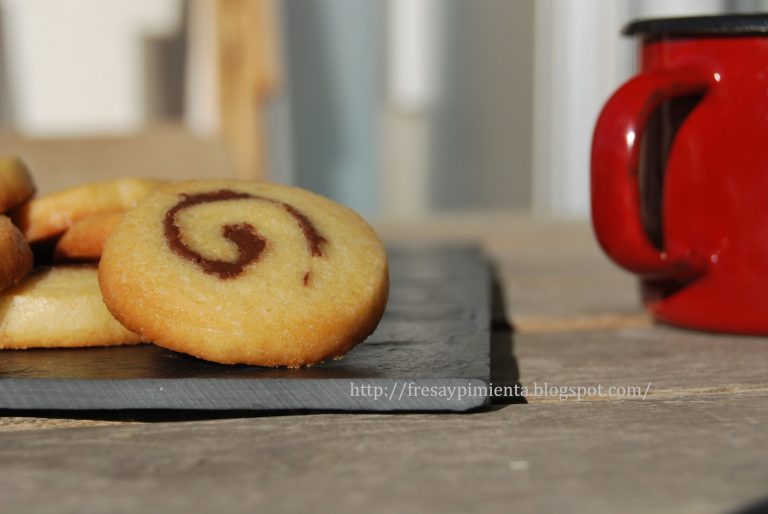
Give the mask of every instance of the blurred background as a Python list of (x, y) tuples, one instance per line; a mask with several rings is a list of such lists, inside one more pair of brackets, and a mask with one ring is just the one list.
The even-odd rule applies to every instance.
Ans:
[(580, 218), (588, 216), (588, 157), (593, 123), (606, 97), (635, 70), (635, 43), (619, 34), (621, 27), (632, 18), (760, 11), (768, 7), (767, 0), (51, 0), (0, 0), (0, 154), (20, 154), (29, 162), (43, 192), (89, 180), (126, 175), (171, 177), (242, 176), (294, 184), (327, 195), (374, 219), (411, 220), (451, 213), (529, 213), (543, 217)]

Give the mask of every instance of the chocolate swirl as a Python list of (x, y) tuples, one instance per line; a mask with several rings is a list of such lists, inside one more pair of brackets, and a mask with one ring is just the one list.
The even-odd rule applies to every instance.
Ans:
[[(306, 215), (288, 203), (247, 193), (224, 189), (215, 191), (192, 194), (181, 194), (182, 199), (166, 212), (164, 219), (164, 235), (171, 250), (179, 256), (195, 263), (206, 273), (217, 276), (222, 279), (230, 279), (239, 276), (247, 266), (258, 261), (262, 253), (267, 247), (268, 242), (250, 223), (227, 224), (222, 227), (222, 236), (237, 245), (238, 257), (234, 262), (207, 258), (191, 248), (183, 241), (181, 230), (175, 221), (179, 212), (194, 205), (213, 202), (247, 199), (267, 202), (281, 206), (294, 219), (304, 235), (310, 255), (314, 257), (322, 257), (324, 245), (328, 242), (318, 231)], [(309, 272), (304, 275), (303, 283), (306, 287), (309, 282)]]

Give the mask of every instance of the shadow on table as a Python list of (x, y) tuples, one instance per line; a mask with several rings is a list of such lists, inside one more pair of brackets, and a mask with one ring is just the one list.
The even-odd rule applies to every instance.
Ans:
[(768, 513), (768, 497), (754, 503), (751, 503), (747, 506), (733, 513), (734, 514), (763, 514)]
[(498, 274), (494, 268), (493, 275), (491, 325), (491, 347), (490, 372), (493, 389), (500, 388), (501, 394), (494, 394), (491, 399), (491, 403), (496, 406), (512, 404), (527, 403), (525, 397), (520, 394), (520, 376), (518, 363), (514, 353), (514, 341), (515, 327), (507, 317), (506, 301)]

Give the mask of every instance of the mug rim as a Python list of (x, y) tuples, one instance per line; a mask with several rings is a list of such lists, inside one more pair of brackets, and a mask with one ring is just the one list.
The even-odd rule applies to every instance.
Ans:
[(700, 36), (733, 36), (764, 35), (768, 34), (768, 13), (756, 13), (752, 14), (736, 14), (657, 18), (636, 19), (623, 26), (621, 33), (627, 36), (659, 37)]

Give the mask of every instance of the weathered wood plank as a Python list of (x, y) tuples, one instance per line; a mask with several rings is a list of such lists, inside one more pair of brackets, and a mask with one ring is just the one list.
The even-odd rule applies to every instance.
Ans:
[(653, 326), (653, 321), (647, 313), (641, 312), (636, 313), (614, 313), (575, 315), (521, 315), (515, 317), (514, 325), (516, 332), (525, 334), (544, 333), (559, 333), (563, 332), (572, 333), (601, 330), (615, 330), (631, 328), (643, 328)]
[(638, 513), (657, 512), (703, 514), (729, 511), (766, 493), (768, 451), (768, 394), (742, 394), (669, 401), (572, 402), (514, 406), (470, 415), (299, 415), (181, 423), (127, 424), (122, 426), (0, 433), (0, 496), (7, 512), (134, 512), (138, 510), (200, 512), (307, 512), (332, 504), (334, 512), (444, 512), (607, 512)]
[[(515, 337), (515, 352), (521, 371), (521, 384), (531, 387), (535, 384), (561, 387), (570, 386), (595, 386), (603, 384), (604, 388), (624, 386), (641, 386), (644, 391), (650, 382), (648, 397), (672, 397), (700, 393), (738, 392), (756, 390), (768, 391), (768, 339), (703, 333), (661, 326), (627, 329), (613, 331), (537, 334), (520, 334)], [(557, 400), (549, 395), (544, 398), (529, 394), (528, 401)], [(607, 395), (596, 399), (608, 400), (617, 398)]]
[[(143, 422), (159, 419), (140, 413), (122, 413), (139, 421), (109, 425), (110, 420), (0, 419), (0, 497), (9, 512), (132, 512), (137, 510), (201, 512), (312, 511), (332, 505), (334, 512), (511, 512), (668, 513), (699, 514), (730, 512), (766, 495), (768, 476), (768, 379), (768, 339), (714, 335), (643, 324), (632, 277), (613, 267), (599, 252), (585, 224), (533, 224), (512, 219), (474, 220), (467, 218), (382, 232), (398, 240), (481, 241), (496, 260), (506, 283), (507, 307), (495, 315), (493, 378), (501, 383), (517, 381), (517, 367), (522, 385), (548, 381), (556, 385), (629, 385), (653, 382), (646, 400), (610, 398), (606, 401), (529, 399), (530, 405), (511, 405), (469, 415), (419, 414), (402, 415), (336, 414), (277, 416), (182, 422)], [(518, 324), (518, 334), (505, 330), (505, 314)], [(39, 426), (68, 426), (40, 431)]]

